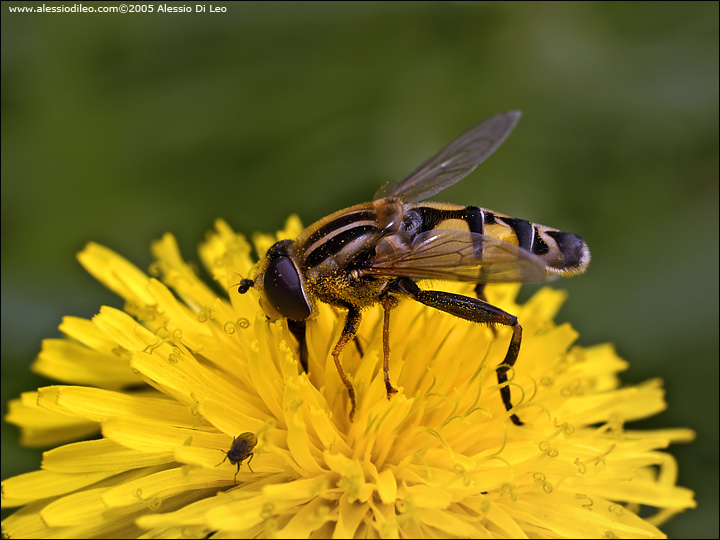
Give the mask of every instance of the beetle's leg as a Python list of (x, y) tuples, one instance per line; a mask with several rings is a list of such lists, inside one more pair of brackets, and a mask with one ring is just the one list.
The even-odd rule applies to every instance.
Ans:
[(353, 386), (340, 362), (339, 356), (349, 341), (353, 339), (358, 330), (361, 319), (361, 315), (360, 310), (356, 307), (351, 305), (347, 305), (348, 311), (342, 333), (332, 352), (336, 367), (341, 379), (348, 391), (351, 403), (351, 410), (349, 416), (351, 423), (353, 420), (356, 408), (356, 398)]
[(306, 336), (306, 320), (295, 321), (290, 319), (287, 319), (288, 328), (298, 342), (299, 348), (299, 357), (302, 368), (307, 374), (308, 370), (308, 350)]
[(238, 462), (236, 472), (234, 476), (234, 484), (237, 485), (237, 475), (239, 472), (240, 467), (242, 463), (240, 462)]
[(253, 475), (254, 473), (254, 472), (250, 466), (250, 462), (251, 462), (254, 455), (254, 453), (250, 453), (248, 457), (249, 457), (248, 461), (247, 462), (248, 467)]
[(384, 380), (388, 399), (391, 399), (392, 394), (397, 393), (397, 389), (392, 386), (389, 377), (389, 355), (390, 351), (389, 340), (389, 320), (390, 310), (394, 308), (398, 305), (398, 299), (388, 295), (381, 298), (384, 313), (383, 330), (383, 352), (384, 360), (383, 364)]
[[(451, 314), (463, 319), (478, 323), (497, 324), (512, 327), (513, 331), (508, 351), (503, 362), (496, 370), (502, 401), (507, 411), (512, 410), (511, 393), (507, 381), (507, 372), (516, 362), (520, 347), (522, 335), (522, 329), (516, 317), (490, 304), (479, 299), (442, 291), (422, 291), (412, 280), (405, 278), (398, 279), (395, 285), (398, 290), (407, 294), (423, 304)], [(510, 418), (515, 425), (523, 425), (522, 421), (514, 413)]]

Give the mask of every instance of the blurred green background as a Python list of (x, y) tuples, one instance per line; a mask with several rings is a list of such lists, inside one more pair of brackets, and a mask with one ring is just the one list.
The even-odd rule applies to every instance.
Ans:
[[(197, 260), (196, 247), (217, 217), (225, 218), (238, 232), (276, 231), (294, 211), (308, 224), (340, 208), (369, 199), (383, 182), (403, 176), (464, 130), (494, 113), (521, 108), (524, 118), (502, 149), (469, 178), (440, 195), (439, 200), (478, 205), (583, 235), (594, 255), (587, 275), (557, 284), (571, 293), (559, 319), (572, 321), (585, 345), (611, 341), (632, 366), (623, 378), (628, 384), (662, 376), (671, 409), (637, 427), (691, 427), (699, 433), (696, 443), (672, 448), (680, 463), (679, 483), (696, 491), (699, 508), (679, 516), (663, 529), (672, 537), (718, 538), (718, 3), (226, 3), (227, 14), (15, 14), (2, 2), (2, 401), (48, 383), (28, 371), (43, 338), (57, 336), (62, 315), (92, 317), (103, 303), (121, 307), (121, 301), (95, 283), (74, 258), (87, 241), (104, 243), (146, 270), (150, 242), (169, 230), (175, 234), (187, 259)], [(38, 468), (41, 450), (18, 448), (18, 429), (2, 423), (2, 478)]]

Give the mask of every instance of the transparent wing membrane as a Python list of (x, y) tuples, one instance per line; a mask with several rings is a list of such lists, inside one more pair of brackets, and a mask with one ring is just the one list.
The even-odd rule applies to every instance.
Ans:
[(521, 113), (515, 110), (491, 117), (460, 136), (406, 178), (396, 183), (387, 183), (374, 195), (374, 200), (389, 197), (399, 197), (408, 202), (418, 202), (429, 198), (456, 183), (469, 174), (495, 151), (511, 132), (519, 120)]
[(545, 261), (514, 244), (482, 234), (455, 230), (434, 229), (417, 235), (409, 245), (389, 250), (373, 259), (363, 273), (371, 275), (406, 277), (414, 279), (434, 279), (481, 283), (542, 282), (551, 280), (558, 277), (547, 273)]

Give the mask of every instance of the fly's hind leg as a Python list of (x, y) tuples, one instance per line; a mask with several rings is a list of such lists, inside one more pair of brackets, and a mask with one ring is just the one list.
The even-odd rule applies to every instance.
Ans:
[[(516, 362), (521, 344), (522, 334), (522, 328), (518, 322), (516, 317), (482, 300), (443, 291), (422, 291), (411, 279), (401, 278), (395, 283), (395, 287), (399, 292), (407, 294), (419, 302), (469, 321), (488, 324), (498, 324), (511, 327), (513, 331), (509, 347), (503, 362), (496, 370), (497, 379), (500, 386), (501, 399), (507, 411), (512, 410), (511, 393), (507, 381), (507, 372)], [(513, 413), (510, 417), (513, 423), (519, 426), (524, 423)]]
[(333, 348), (332, 354), (338, 372), (343, 383), (347, 389), (351, 403), (351, 409), (349, 417), (352, 423), (356, 409), (356, 397), (354, 388), (345, 371), (340, 361), (339, 356), (349, 341), (355, 337), (361, 320), (361, 315), (360, 311), (357, 307), (350, 305), (346, 305), (348, 311), (342, 333), (338, 341)]

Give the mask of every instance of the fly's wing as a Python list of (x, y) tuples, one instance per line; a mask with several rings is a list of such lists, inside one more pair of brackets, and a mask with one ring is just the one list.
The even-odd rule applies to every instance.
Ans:
[(388, 250), (372, 259), (368, 267), (363, 269), (363, 273), (371, 275), (405, 277), (416, 279), (434, 279), (481, 283), (540, 282), (552, 280), (558, 277), (547, 272), (545, 262), (540, 258), (514, 244), (482, 234), (455, 230), (436, 229), (418, 234), (408, 246), (403, 246)]
[(521, 115), (520, 111), (511, 111), (490, 118), (471, 129), (456, 139), (405, 179), (398, 182), (385, 184), (374, 196), (374, 200), (389, 197), (399, 197), (408, 202), (418, 202), (429, 198), (459, 181), (470, 173), (494, 152), (513, 130)]

